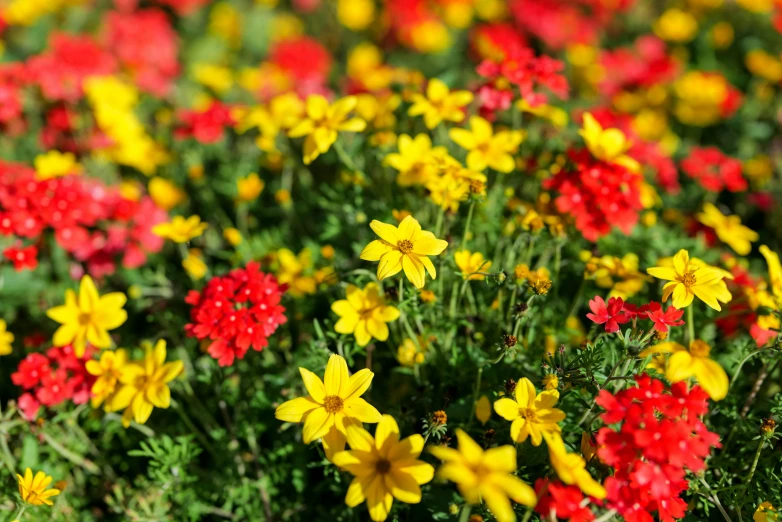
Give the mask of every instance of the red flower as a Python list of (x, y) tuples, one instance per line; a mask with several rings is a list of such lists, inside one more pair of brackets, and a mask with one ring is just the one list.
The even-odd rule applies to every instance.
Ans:
[(29, 245), (28, 247), (20, 248), (10, 247), (5, 250), (3, 254), (5, 258), (12, 262), (16, 271), (22, 271), (27, 269), (34, 270), (38, 264), (37, 256), (38, 250), (35, 245)]
[(211, 144), (216, 143), (222, 139), (224, 135), (224, 129), (237, 124), (231, 114), (231, 108), (217, 101), (213, 101), (209, 107), (203, 111), (182, 111), (179, 116), (182, 125), (175, 130), (175, 135), (181, 139), (191, 137), (204, 144)]
[(31, 389), (35, 387), (40, 383), (42, 376), (50, 371), (49, 364), (49, 359), (43, 355), (38, 353), (32, 353), (27, 356), (20, 362), (16, 372), (11, 375), (12, 383), (25, 389)]
[(285, 308), (279, 304), (285, 287), (279, 284), (272, 275), (261, 272), (259, 263), (249, 262), (245, 268), (236, 269), (225, 276), (212, 278), (201, 292), (191, 291), (184, 301), (193, 306), (190, 314), (191, 322), (184, 327), (188, 336), (211, 341), (207, 349), (209, 354), (222, 366), (231, 366), (236, 358), (242, 359), (250, 347), (259, 352), (268, 344), (268, 337), (273, 334), (280, 325), (286, 323)]
[(628, 322), (630, 318), (624, 313), (624, 303), (621, 298), (611, 297), (606, 305), (605, 301), (597, 295), (588, 303), (593, 313), (585, 314), (589, 319), (598, 324), (605, 324), (605, 332), (612, 333), (619, 331), (619, 325)]
[(585, 522), (594, 520), (594, 514), (584, 503), (585, 498), (579, 487), (572, 485), (565, 485), (557, 481), (551, 482), (547, 479), (538, 479), (535, 484), (535, 491), (538, 496), (538, 502), (535, 507), (535, 511), (547, 519), (551, 516), (573, 522)]
[(30, 393), (24, 393), (18, 398), (17, 403), (19, 408), (26, 419), (31, 422), (36, 419), (41, 406), (40, 402)]
[(680, 310), (670, 305), (664, 313), (662, 310), (662, 305), (656, 302), (652, 302), (648, 306), (647, 316), (654, 322), (654, 329), (659, 332), (667, 332), (669, 326), (680, 326), (685, 324), (685, 322), (679, 319), (684, 315), (684, 310)]
[(742, 165), (739, 160), (728, 157), (715, 147), (695, 147), (690, 151), (690, 156), (681, 162), (682, 170), (690, 177), (699, 182), (704, 189), (715, 192), (719, 192), (726, 189), (732, 192), (746, 191), (748, 187), (747, 183), (742, 174)]

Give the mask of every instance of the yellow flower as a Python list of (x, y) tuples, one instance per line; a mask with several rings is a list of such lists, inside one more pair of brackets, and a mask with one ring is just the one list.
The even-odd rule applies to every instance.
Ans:
[(465, 115), (462, 109), (473, 101), (473, 94), (465, 90), (451, 92), (445, 83), (435, 77), (429, 81), (426, 92), (426, 96), (418, 93), (413, 94), (412, 98), (413, 104), (407, 113), (411, 116), (423, 116), (427, 128), (434, 129), (443, 121), (460, 122), (464, 120)]
[(182, 262), (182, 266), (193, 279), (198, 280), (202, 278), (206, 275), (208, 268), (201, 256), (201, 251), (198, 249), (188, 249), (188, 255)]
[(385, 299), (376, 283), (368, 283), (363, 290), (353, 285), (348, 286), (346, 292), (347, 299), (335, 301), (331, 306), (332, 311), (340, 317), (334, 327), (336, 332), (344, 334), (353, 334), (358, 345), (364, 347), (374, 338), (383, 341), (388, 340), (389, 330), (386, 324), (399, 318), (400, 314), (399, 310), (392, 306), (386, 305)]
[(13, 349), (11, 344), (14, 340), (14, 335), (10, 332), (7, 331), (7, 324), (5, 320), (0, 320), (0, 356), (4, 355), (8, 355), (12, 353)]
[(778, 58), (761, 49), (756, 49), (748, 53), (745, 58), (745, 64), (751, 73), (756, 76), (763, 78), (773, 83), (777, 83), (782, 81), (782, 61)]
[(694, 16), (689, 13), (676, 8), (670, 8), (663, 13), (660, 17), (653, 25), (654, 31), (658, 37), (669, 42), (684, 43), (691, 41), (697, 33), (698, 29), (698, 23)]
[(153, 234), (178, 243), (185, 243), (201, 235), (207, 227), (207, 223), (202, 223), (199, 216), (193, 215), (186, 219), (181, 216), (175, 216), (170, 222), (162, 223), (155, 225), (152, 229)]
[(425, 134), (420, 134), (413, 138), (405, 134), (398, 136), (398, 153), (389, 153), (385, 158), (384, 163), (398, 171), (396, 182), (401, 186), (424, 185), (437, 174), (437, 168), (433, 160), (433, 154), (447, 154), (445, 147), (438, 147), (432, 148), (431, 138)]
[(578, 486), (584, 493), (595, 498), (602, 499), (606, 497), (606, 491), (601, 484), (594, 480), (586, 470), (586, 462), (583, 457), (574, 453), (568, 453), (566, 449), (563, 441), (559, 433), (551, 432), (542, 432), (548, 446), (550, 461), (558, 476), (565, 484)]
[(356, 31), (360, 31), (366, 28), (372, 23), (375, 18), (375, 6), (373, 0), (338, 0), (337, 5), (337, 16), (340, 23), (347, 28)]
[(673, 383), (694, 377), (708, 395), (715, 401), (722, 400), (727, 395), (729, 383), (725, 370), (715, 361), (709, 357), (711, 348), (706, 342), (697, 339), (690, 342), (689, 350), (676, 342), (665, 342), (650, 347), (640, 353), (640, 358), (657, 353), (670, 353), (665, 374), (667, 379)]
[(18, 474), (16, 475), (18, 483), (18, 489), (23, 501), (31, 505), (36, 506), (45, 505), (52, 506), (53, 502), (49, 499), (60, 494), (60, 490), (56, 489), (47, 489), (53, 480), (51, 476), (47, 476), (45, 472), (39, 470), (34, 477), (31, 469), (27, 468), (23, 477)]
[(730, 86), (723, 76), (715, 74), (710, 74), (700, 71), (689, 71), (680, 77), (673, 86), (677, 99), (673, 112), (680, 121), (685, 124), (702, 127), (711, 125), (722, 119), (722, 105), (728, 96)]
[(194, 77), (197, 82), (210, 89), (217, 94), (223, 94), (230, 90), (234, 83), (233, 72), (227, 67), (221, 66), (213, 64), (201, 63), (195, 65), (193, 72)]
[(323, 258), (327, 260), (331, 260), (334, 256), (335, 254), (335, 250), (333, 246), (328, 244), (323, 246), (320, 249), (320, 253)]
[(759, 239), (759, 235), (749, 228), (742, 225), (740, 217), (736, 215), (726, 216), (712, 203), (706, 202), (703, 209), (705, 211), (697, 214), (698, 221), (714, 230), (720, 240), (727, 244), (738, 254), (744, 256), (750, 253), (752, 248), (751, 243)]
[(475, 408), (474, 409), (476, 418), (484, 425), (488, 422), (491, 416), (491, 403), (486, 395), (482, 395), (475, 404)]
[(420, 290), (419, 297), (423, 303), (429, 304), (433, 303), (437, 301), (437, 297), (435, 293), (429, 290)]
[(374, 439), (366, 430), (359, 426), (352, 425), (347, 428), (347, 440), (352, 450), (338, 452), (333, 458), (333, 464), (355, 476), (346, 493), (345, 502), (351, 508), (366, 501), (372, 521), (381, 522), (387, 519), (395, 497), (400, 502), (415, 504), (420, 502), (422, 496), (420, 486), (432, 480), (434, 473), (434, 467), (418, 458), (424, 447), (424, 441), (422, 435), (414, 434), (400, 441), (400, 432), (396, 421), (389, 415), (383, 415), (377, 426)]
[(428, 344), (427, 340), (419, 336), (417, 342), (410, 338), (404, 339), (403, 344), (397, 348), (397, 358), (401, 365), (409, 367), (413, 367), (417, 364), (422, 364), (425, 360)]
[(589, 113), (585, 113), (583, 119), (583, 128), (578, 132), (583, 138), (589, 150), (595, 158), (608, 162), (622, 165), (632, 171), (638, 171), (640, 167), (636, 160), (631, 158), (625, 154), (630, 148), (632, 144), (621, 130), (616, 128), (603, 129), (599, 122)]
[(782, 519), (776, 508), (768, 501), (765, 501), (759, 504), (753, 516), (753, 522), (774, 522)]
[(532, 107), (525, 99), (519, 99), (515, 105), (516, 109), (550, 121), (556, 128), (563, 128), (568, 125), (569, 117), (567, 111), (561, 108), (546, 104), (542, 104)]
[(773, 10), (774, 6), (774, 0), (736, 0), (736, 3), (745, 9), (752, 12), (757, 13), (767, 13)]
[(311, 252), (309, 249), (305, 248), (299, 252), (298, 256), (288, 249), (281, 249), (277, 251), (277, 259), (279, 266), (277, 273), (277, 278), (280, 283), (289, 285), (289, 294), (295, 297), (301, 297), (305, 295), (316, 293), (316, 283), (314, 278), (304, 274), (312, 267)]
[(673, 306), (680, 309), (689, 306), (696, 296), (714, 310), (721, 311), (719, 302), (726, 303), (730, 301), (732, 297), (723, 280), (725, 272), (704, 263), (698, 263), (690, 259), (689, 254), (686, 250), (682, 249), (673, 257), (673, 267), (653, 267), (647, 269), (647, 273), (657, 278), (670, 281), (663, 286), (663, 301), (667, 301), (669, 297), (673, 294)]
[(781, 304), (782, 302), (782, 265), (778, 254), (770, 250), (766, 245), (762, 245), (759, 250), (766, 260), (768, 267), (769, 275), (769, 279), (772, 291), (774, 295)]
[(220, 2), (213, 5), (209, 18), (209, 32), (219, 37), (227, 42), (234, 47), (238, 47), (241, 43), (242, 29), (242, 17), (235, 7), (227, 2)]
[(238, 191), (237, 201), (242, 202), (248, 202), (256, 200), (262, 192), (265, 186), (264, 181), (260, 179), (259, 175), (256, 173), (250, 173), (249, 175), (243, 178), (239, 178), (237, 181), (237, 193)]
[(430, 452), (445, 463), (437, 471), (438, 478), (455, 482), (460, 493), (469, 504), (478, 504), (482, 499), (498, 522), (514, 522), (516, 517), (510, 500), (532, 508), (538, 501), (533, 489), (513, 474), (517, 468), (516, 448), (509, 445), (492, 448), (485, 451), (461, 429), (456, 429), (459, 450), (441, 446), (431, 447)]
[(345, 359), (338, 355), (332, 354), (326, 367), (323, 381), (315, 374), (304, 368), (298, 368), (309, 396), (298, 398), (285, 402), (276, 408), (275, 416), (278, 420), (295, 423), (304, 422), (302, 435), (304, 443), (308, 444), (321, 437), (328, 460), (333, 459), (335, 453), (344, 450), (348, 426), (380, 422), (382, 415), (361, 397), (371, 384), (374, 374), (368, 369), (363, 369), (350, 376)]
[(486, 275), (474, 273), (476, 272), (489, 270), (492, 264), (490, 260), (485, 260), (483, 254), (479, 252), (472, 253), (467, 250), (460, 250), (453, 255), (457, 266), (460, 270), (464, 279), (471, 280), (484, 280)]
[(242, 241), (242, 236), (239, 230), (233, 227), (229, 227), (224, 229), (223, 234), (224, 239), (232, 246), (238, 246)]
[(72, 343), (76, 357), (81, 357), (84, 353), (87, 342), (98, 348), (107, 348), (112, 344), (107, 330), (112, 330), (123, 324), (127, 318), (127, 312), (122, 309), (127, 300), (126, 296), (120, 292), (115, 292), (100, 296), (90, 275), (85, 275), (80, 282), (78, 298), (75, 292), (71, 289), (66, 290), (64, 305), (53, 307), (47, 311), (47, 316), (62, 325), (55, 332), (52, 343), (56, 346), (64, 346)]
[(735, 31), (730, 23), (726, 21), (722, 21), (713, 26), (710, 33), (711, 40), (715, 48), (720, 49), (726, 49), (733, 43), (735, 36)]
[(154, 177), (149, 181), (148, 188), (150, 196), (157, 206), (168, 211), (180, 204), (186, 199), (186, 194), (172, 182), (160, 177)]
[(34, 163), (37, 180), (45, 180), (75, 174), (80, 174), (82, 169), (81, 165), (77, 162), (74, 154), (69, 152), (63, 153), (53, 150), (44, 154), (36, 156)]
[(494, 403), (494, 409), (501, 417), (512, 422), (510, 430), (511, 437), (515, 442), (522, 443), (530, 436), (533, 446), (539, 446), (542, 441), (542, 432), (548, 432), (559, 433), (561, 430), (557, 423), (565, 419), (565, 413), (561, 410), (553, 407), (559, 399), (559, 392), (555, 389), (547, 390), (536, 395), (536, 391), (532, 382), (526, 378), (522, 378), (517, 384), (515, 390), (515, 399), (504, 397)]
[(466, 162), (469, 169), (476, 171), (482, 171), (489, 167), (499, 172), (508, 173), (515, 169), (515, 161), (512, 155), (516, 152), (525, 135), (520, 131), (507, 130), (494, 133), (491, 123), (478, 116), (471, 116), (470, 121), (471, 130), (456, 128), (451, 129), (449, 133), (450, 138), (461, 147), (469, 151)]
[(306, 101), (306, 116), (288, 132), (290, 137), (306, 137), (304, 144), (303, 157), (304, 163), (308, 165), (320, 155), (327, 152), (337, 139), (339, 131), (348, 132), (362, 132), (366, 127), (366, 122), (359, 118), (348, 119), (349, 113), (355, 109), (358, 99), (354, 96), (347, 96), (330, 105), (327, 99), (321, 95), (310, 95)]
[[(556, 390), (559, 385), (559, 380), (556, 374), (548, 374), (543, 377), (542, 382), (545, 390)], [(575, 318), (571, 316), (568, 319), (568, 321)]]
[(139, 424), (143, 424), (149, 419), (154, 407), (166, 409), (170, 406), (170, 389), (168, 384), (181, 374), (184, 369), (183, 361), (173, 361), (166, 364), (166, 341), (161, 339), (155, 345), (146, 347), (144, 360), (127, 363), (123, 368), (119, 379), (121, 386), (117, 392), (107, 399), (105, 411), (113, 412), (125, 409), (122, 418), (122, 423), (125, 428), (129, 427), (132, 420)]
[(97, 378), (91, 390), (92, 394), (91, 404), (93, 408), (98, 408), (103, 402), (114, 394), (117, 388), (124, 367), (128, 361), (127, 352), (121, 348), (115, 351), (103, 351), (99, 361), (92, 360), (88, 360), (85, 365), (86, 371)]
[(433, 263), (427, 256), (437, 256), (449, 245), (446, 241), (435, 238), (433, 233), (422, 230), (419, 222), (411, 216), (407, 216), (397, 227), (375, 220), (370, 223), (370, 227), (381, 239), (373, 241), (366, 246), (360, 255), (361, 259), (369, 261), (379, 261), (377, 272), (378, 279), (382, 280), (392, 276), (403, 270), (409, 281), (418, 289), (423, 288), (425, 283), (425, 274), (427, 270), (432, 279), (436, 279), (436, 270)]

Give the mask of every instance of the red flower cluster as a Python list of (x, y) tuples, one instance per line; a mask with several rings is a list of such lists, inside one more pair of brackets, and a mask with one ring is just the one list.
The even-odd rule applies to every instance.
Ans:
[(538, 479), (535, 484), (535, 491), (538, 497), (538, 502), (535, 507), (535, 511), (545, 519), (554, 518), (567, 520), (571, 522), (586, 522), (594, 520), (594, 514), (584, 503), (585, 498), (579, 487), (574, 485), (565, 485), (558, 481), (551, 482), (547, 479)]
[(708, 412), (707, 395), (698, 385), (688, 391), (684, 381), (673, 384), (668, 390), (662, 381), (646, 376), (636, 377), (636, 386), (612, 394), (606, 390), (601, 390), (596, 402), (607, 411), (601, 417), (606, 424), (622, 424), (617, 428), (604, 427), (597, 432), (598, 455), (602, 462), (613, 468), (614, 474), (606, 479), (604, 484), (608, 494), (606, 500), (607, 507), (615, 510), (628, 522), (653, 522), (655, 511), (662, 522), (670, 522), (685, 515), (687, 503), (678, 496), (689, 487), (685, 477), (686, 471), (697, 472), (705, 468), (705, 460), (712, 448), (720, 446), (718, 436), (708, 430), (699, 417)]
[(5, 258), (12, 262), (16, 271), (33, 270), (37, 267), (38, 263), (37, 257), (38, 253), (38, 248), (34, 245), (29, 245), (31, 246), (21, 248), (13, 247), (9, 247), (4, 250), (3, 255)]
[(21, 91), (23, 75), (23, 67), (19, 64), (12, 64), (0, 64), (0, 125), (8, 125), (17, 122), (21, 117), (23, 113), (22, 98)]
[(619, 325), (639, 318), (652, 320), (654, 324), (654, 329), (659, 332), (667, 332), (669, 327), (685, 325), (684, 321), (679, 320), (685, 312), (670, 305), (664, 312), (660, 303), (654, 302), (638, 307), (624, 302), (622, 298), (611, 297), (607, 303), (598, 295), (588, 302), (592, 313), (586, 314), (587, 318), (598, 324), (605, 324), (605, 332), (614, 333), (620, 330)]
[(52, 407), (67, 401), (72, 401), (76, 404), (84, 404), (90, 399), (92, 386), (96, 378), (87, 372), (85, 365), (92, 357), (94, 349), (88, 346), (82, 358), (76, 357), (71, 346), (50, 348), (45, 354), (39, 353), (31, 353), (20, 362), (16, 372), (11, 375), (12, 382), (27, 391), (19, 397), (18, 403), (25, 417), (31, 421), (36, 418), (41, 406)]
[[(163, 240), (150, 232), (153, 226), (167, 219), (167, 213), (156, 206), (149, 197), (142, 197), (137, 201), (124, 198), (117, 188), (107, 186), (96, 180), (81, 176), (68, 176), (41, 181), (36, 179), (35, 171), (25, 165), (0, 162), (0, 235), (38, 241), (46, 230), (51, 229), (58, 244), (78, 260), (87, 263), (90, 272), (95, 278), (114, 272), (116, 259), (121, 256), (124, 267), (133, 268), (143, 265), (148, 253), (158, 252), (163, 247)], [(26, 266), (30, 267), (33, 250), (25, 250)]]
[(680, 68), (679, 63), (667, 53), (666, 44), (657, 37), (647, 35), (637, 39), (634, 46), (619, 48), (612, 50), (604, 50), (599, 58), (599, 62), (603, 69), (612, 73), (604, 75), (599, 84), (598, 92), (606, 96), (611, 97), (623, 91), (641, 89), (647, 89), (655, 85), (670, 83), (675, 80)]
[(268, 337), (274, 333), (279, 326), (287, 321), (284, 315), (285, 309), (280, 303), (285, 286), (278, 283), (274, 276), (261, 272), (259, 263), (251, 262), (244, 268), (235, 269), (225, 276), (212, 278), (201, 292), (193, 290), (187, 295), (185, 302), (193, 306), (190, 314), (191, 322), (184, 327), (187, 335), (201, 340), (209, 339), (208, 353), (217, 360), (220, 366), (231, 366), (236, 358), (243, 359), (249, 348), (260, 351), (268, 344)]
[(177, 35), (164, 12), (158, 9), (148, 9), (126, 14), (115, 12), (109, 12), (105, 20), (106, 30), (106, 44), (119, 60), (122, 66), (129, 70), (133, 76), (136, 86), (156, 96), (165, 96), (172, 89), (174, 80), (179, 74), (180, 68), (177, 56), (178, 52)]
[(177, 138), (182, 139), (191, 137), (203, 144), (213, 144), (218, 142), (223, 138), (225, 128), (236, 125), (236, 121), (231, 114), (231, 107), (215, 100), (210, 105), (207, 109), (202, 111), (192, 110), (185, 110), (180, 112), (179, 118), (182, 123), (182, 125), (174, 131)]
[(574, 216), (577, 228), (587, 240), (594, 241), (608, 234), (614, 226), (628, 235), (636, 223), (642, 210), (641, 193), (642, 176), (629, 170), (621, 165), (597, 160), (585, 149), (577, 151), (569, 151), (569, 157), (573, 164), (572, 168), (566, 168), (544, 182), (544, 188), (558, 191), (559, 195), (555, 201), (558, 212)]
[(681, 167), (686, 174), (697, 181), (704, 189), (715, 192), (719, 192), (725, 189), (731, 192), (738, 192), (747, 190), (748, 186), (746, 180), (742, 174), (742, 165), (740, 161), (726, 155), (719, 149), (715, 147), (696, 147), (691, 150), (689, 157), (681, 161)]
[(478, 25), (472, 29), (470, 36), (470, 42), (472, 51), (481, 59), (504, 60), (509, 54), (523, 49), (529, 46), (527, 41), (517, 28), (508, 23), (487, 23)]
[[(283, 71), (292, 77), (297, 92), (301, 94), (321, 91), (324, 87), (332, 66), (332, 59), (328, 50), (318, 41), (309, 37), (302, 36), (294, 39), (287, 39), (279, 42), (270, 49), (269, 61), (277, 66)], [(312, 85), (310, 89), (303, 89), (302, 85)]]

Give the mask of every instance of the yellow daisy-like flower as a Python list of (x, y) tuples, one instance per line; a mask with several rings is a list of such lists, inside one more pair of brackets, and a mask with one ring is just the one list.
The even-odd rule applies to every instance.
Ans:
[(724, 369), (715, 361), (709, 357), (711, 348), (706, 342), (697, 339), (690, 342), (689, 349), (680, 344), (673, 342), (664, 342), (648, 348), (640, 353), (640, 358), (655, 354), (670, 353), (665, 372), (666, 378), (673, 383), (694, 377), (699, 384), (712, 400), (717, 401), (724, 399), (727, 395), (729, 384), (728, 377)]
[(111, 339), (108, 332), (122, 325), (127, 320), (127, 312), (122, 308), (128, 299), (122, 292), (115, 292), (100, 296), (91, 277), (86, 274), (80, 281), (78, 298), (74, 291), (70, 289), (66, 290), (64, 305), (53, 307), (47, 311), (47, 316), (62, 325), (55, 332), (52, 343), (56, 346), (64, 346), (72, 343), (76, 357), (82, 357), (87, 343), (99, 348), (107, 348), (111, 346)]
[(298, 368), (309, 396), (297, 398), (286, 402), (276, 408), (275, 417), (283, 422), (304, 423), (302, 436), (305, 444), (321, 438), (328, 459), (332, 460), (335, 454), (343, 450), (347, 439), (347, 427), (364, 423), (379, 423), (382, 417), (380, 413), (360, 396), (371, 386), (374, 373), (368, 369), (363, 369), (350, 376), (345, 359), (338, 355), (332, 354), (327, 364), (323, 381), (315, 374), (304, 368)]
[(489, 270), (493, 262), (484, 259), (483, 253), (477, 252), (472, 253), (468, 250), (459, 250), (454, 255), (454, 259), (458, 268), (461, 272), (464, 279), (471, 280), (485, 280), (485, 275), (474, 273), (476, 272)]
[(81, 174), (82, 166), (78, 163), (74, 154), (69, 152), (63, 153), (55, 150), (51, 150), (41, 155), (36, 156), (34, 163), (37, 180), (45, 180), (75, 174)]
[(169, 222), (157, 224), (152, 229), (153, 234), (178, 243), (185, 243), (201, 235), (207, 227), (207, 223), (202, 223), (199, 216), (195, 215), (185, 218), (181, 216), (176, 216)]
[(758, 505), (753, 516), (753, 522), (774, 522), (782, 519), (782, 516), (776, 508), (769, 501), (765, 501)]
[(594, 480), (586, 469), (586, 462), (582, 456), (574, 453), (568, 453), (563, 441), (559, 433), (551, 432), (544, 432), (543, 435), (546, 441), (548, 447), (550, 460), (553, 467), (562, 482), (569, 485), (576, 485), (587, 495), (600, 499), (605, 498), (607, 493), (605, 489), (601, 484)]
[(342, 451), (334, 455), (333, 460), (334, 464), (355, 476), (348, 489), (345, 501), (350, 508), (366, 501), (372, 521), (381, 522), (387, 519), (395, 497), (400, 502), (411, 504), (420, 503), (422, 494), (420, 486), (432, 480), (434, 473), (434, 467), (418, 458), (425, 444), (422, 435), (416, 434), (400, 440), (400, 431), (394, 418), (389, 415), (383, 415), (377, 426), (374, 439), (364, 428), (352, 425), (347, 428), (347, 441), (352, 449), (348, 451)]
[(125, 409), (122, 418), (122, 423), (125, 428), (129, 427), (132, 420), (139, 424), (144, 424), (149, 418), (155, 407), (165, 409), (170, 406), (170, 389), (168, 384), (183, 372), (184, 366), (182, 361), (174, 361), (166, 363), (167, 350), (165, 340), (158, 340), (154, 347), (148, 346), (145, 351), (145, 358), (141, 361), (129, 363), (123, 366), (119, 380), (122, 386), (112, 396), (107, 399), (105, 409), (110, 412)]
[(538, 501), (533, 489), (513, 474), (517, 468), (516, 449), (509, 445), (489, 449), (485, 451), (461, 429), (456, 429), (459, 450), (441, 446), (431, 447), (429, 451), (444, 462), (437, 472), (438, 478), (455, 482), (460, 493), (469, 504), (478, 504), (482, 499), (498, 522), (514, 522), (516, 517), (510, 500), (532, 508)]
[(435, 129), (442, 121), (460, 122), (464, 120), (465, 116), (463, 108), (473, 101), (474, 95), (469, 91), (463, 90), (451, 92), (445, 83), (436, 78), (429, 80), (425, 96), (418, 93), (412, 95), (413, 104), (407, 113), (411, 116), (423, 116), (425, 124), (429, 129)]
[(468, 168), (477, 171), (482, 171), (489, 167), (499, 172), (508, 173), (515, 169), (515, 161), (512, 154), (516, 152), (524, 137), (524, 132), (508, 130), (494, 133), (491, 123), (478, 116), (471, 116), (470, 121), (471, 130), (460, 128), (452, 128), (449, 133), (450, 138), (462, 148), (468, 150), (467, 163)]
[(515, 388), (515, 399), (504, 397), (494, 403), (494, 409), (501, 417), (512, 422), (510, 430), (511, 437), (515, 442), (522, 443), (529, 437), (534, 446), (539, 446), (542, 441), (542, 432), (560, 433), (561, 430), (557, 423), (565, 419), (566, 415), (562, 410), (553, 407), (559, 399), (559, 393), (556, 389), (548, 390), (537, 394), (533, 384), (528, 378), (521, 378)]
[(86, 371), (97, 378), (91, 390), (92, 395), (91, 404), (93, 408), (97, 408), (109, 397), (113, 395), (116, 390), (124, 368), (128, 361), (127, 352), (121, 348), (115, 351), (103, 351), (99, 361), (93, 360), (87, 361), (85, 365)]
[(754, 231), (742, 225), (740, 217), (736, 215), (726, 216), (712, 203), (706, 202), (703, 208), (703, 212), (696, 215), (699, 222), (713, 229), (718, 237), (722, 242), (727, 244), (738, 254), (744, 256), (748, 255), (751, 251), (752, 247), (751, 243), (759, 239), (759, 235)]
[(726, 303), (730, 301), (732, 297), (723, 280), (726, 276), (725, 272), (704, 263), (691, 260), (687, 251), (682, 249), (673, 257), (673, 267), (653, 267), (647, 269), (647, 273), (657, 278), (670, 281), (663, 286), (663, 301), (667, 301), (669, 297), (673, 296), (672, 306), (680, 309), (689, 306), (696, 296), (710, 307), (718, 311), (722, 310), (719, 302)]
[(384, 163), (398, 171), (396, 182), (401, 186), (424, 185), (437, 174), (437, 167), (433, 159), (434, 154), (448, 154), (444, 147), (432, 147), (431, 138), (425, 134), (420, 134), (413, 138), (405, 134), (398, 136), (398, 153), (389, 153), (385, 158)]
[(201, 249), (189, 249), (187, 257), (184, 258), (182, 262), (182, 266), (191, 277), (196, 280), (202, 279), (208, 271), (208, 267), (202, 257)]
[(13, 349), (11, 344), (14, 340), (14, 335), (10, 332), (7, 331), (7, 324), (5, 320), (0, 320), (0, 356), (4, 355), (8, 355), (12, 353)]
[(237, 202), (250, 202), (256, 200), (260, 195), (264, 189), (265, 185), (264, 181), (261, 179), (257, 173), (249, 173), (246, 177), (240, 178), (236, 181), (237, 187)]
[(599, 122), (589, 113), (585, 113), (583, 117), (583, 128), (578, 132), (584, 140), (587, 147), (595, 158), (611, 163), (621, 164), (630, 170), (636, 172), (640, 169), (640, 165), (633, 159), (625, 154), (633, 144), (620, 129), (614, 128), (603, 129)]
[(780, 303), (782, 303), (782, 264), (780, 260), (779, 254), (771, 250), (765, 245), (761, 245), (759, 250), (766, 260), (768, 267), (770, 285), (773, 294)]
[(348, 115), (356, 108), (357, 100), (356, 96), (348, 96), (338, 100), (331, 105), (323, 95), (310, 95), (306, 101), (306, 114), (303, 119), (287, 132), (290, 137), (306, 137), (304, 142), (303, 161), (307, 166), (321, 154), (326, 153), (337, 140), (338, 132), (362, 132), (366, 127), (366, 122), (359, 118), (352, 118), (348, 119)]
[(167, 211), (172, 209), (184, 201), (187, 197), (186, 193), (170, 181), (160, 177), (154, 177), (149, 181), (148, 190), (150, 196), (156, 205)]
[(398, 319), (400, 315), (399, 309), (386, 305), (385, 299), (377, 284), (369, 282), (363, 290), (353, 285), (348, 286), (346, 292), (347, 299), (335, 301), (331, 306), (332, 311), (341, 317), (335, 325), (335, 331), (344, 334), (354, 334), (358, 346), (366, 346), (372, 338), (384, 341), (388, 339), (389, 331), (387, 323)]
[(312, 267), (312, 255), (310, 249), (304, 248), (297, 255), (288, 249), (281, 249), (276, 252), (279, 267), (276, 274), (277, 278), (280, 283), (289, 285), (288, 293), (295, 297), (301, 297), (305, 295), (310, 295), (316, 293), (316, 280), (311, 276), (306, 274)]
[(418, 289), (424, 288), (426, 271), (433, 279), (436, 279), (436, 270), (433, 263), (427, 256), (439, 255), (448, 245), (446, 241), (435, 238), (434, 233), (423, 231), (418, 221), (411, 216), (406, 216), (398, 227), (375, 220), (370, 223), (370, 227), (382, 239), (373, 241), (366, 246), (360, 255), (361, 259), (369, 261), (379, 261), (377, 272), (378, 279), (382, 280), (392, 276), (403, 270), (409, 281)]
[(28, 504), (35, 506), (45, 505), (52, 506), (51, 498), (60, 494), (60, 490), (56, 489), (47, 489), (52, 482), (53, 478), (42, 471), (38, 471), (34, 476), (31, 469), (27, 468), (23, 477), (17, 473), (18, 489), (23, 501)]

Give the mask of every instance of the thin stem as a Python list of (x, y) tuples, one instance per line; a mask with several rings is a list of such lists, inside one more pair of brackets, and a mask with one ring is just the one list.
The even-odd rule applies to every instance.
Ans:
[(761, 436), (760, 441), (754, 456), (753, 462), (748, 475), (744, 482), (745, 482), (743, 490), (741, 494), (739, 502), (737, 508), (740, 512), (743, 506), (747, 491), (750, 485), (755, 473), (759, 460), (763, 447), (766, 441), (765, 437)]
[(466, 223), (461, 243), (460, 244), (460, 248), (465, 248), (469, 233), (475, 205), (475, 200), (473, 199), (470, 204)]
[(612, 509), (611, 509), (599, 518), (594, 521), (595, 522), (605, 522), (611, 519), (617, 512), (616, 510)]
[(26, 511), (28, 506), (23, 504), (15, 515), (12, 520), (21, 520), (21, 518)]
[(698, 478), (702, 484), (706, 487), (710, 494), (710, 500), (712, 500), (727, 522), (732, 522), (731, 518), (727, 514), (715, 492), (711, 489), (710, 485), (706, 482), (704, 478), (698, 475)]
[(365, 178), (367, 178), (366, 174), (362, 170), (358, 168), (350, 157), (345, 151), (339, 141), (338, 139), (334, 144), (334, 150), (336, 151), (339, 158), (345, 165), (349, 169), (360, 175)]
[(687, 328), (688, 336), (687, 343), (691, 342), (695, 340), (695, 332), (693, 318), (693, 304), (691, 303), (687, 308)]
[(445, 211), (444, 207), (440, 206), (440, 208), (437, 219), (435, 227), (435, 237), (440, 238), (441, 236), (444, 218)]
[(469, 504), (465, 504), (462, 508), (460, 513), (459, 522), (468, 522), (470, 515), (471, 509), (471, 505)]
[(528, 522), (533, 512), (533, 508), (531, 507), (527, 507), (526, 511), (523, 518), (522, 517), (521, 522)]

